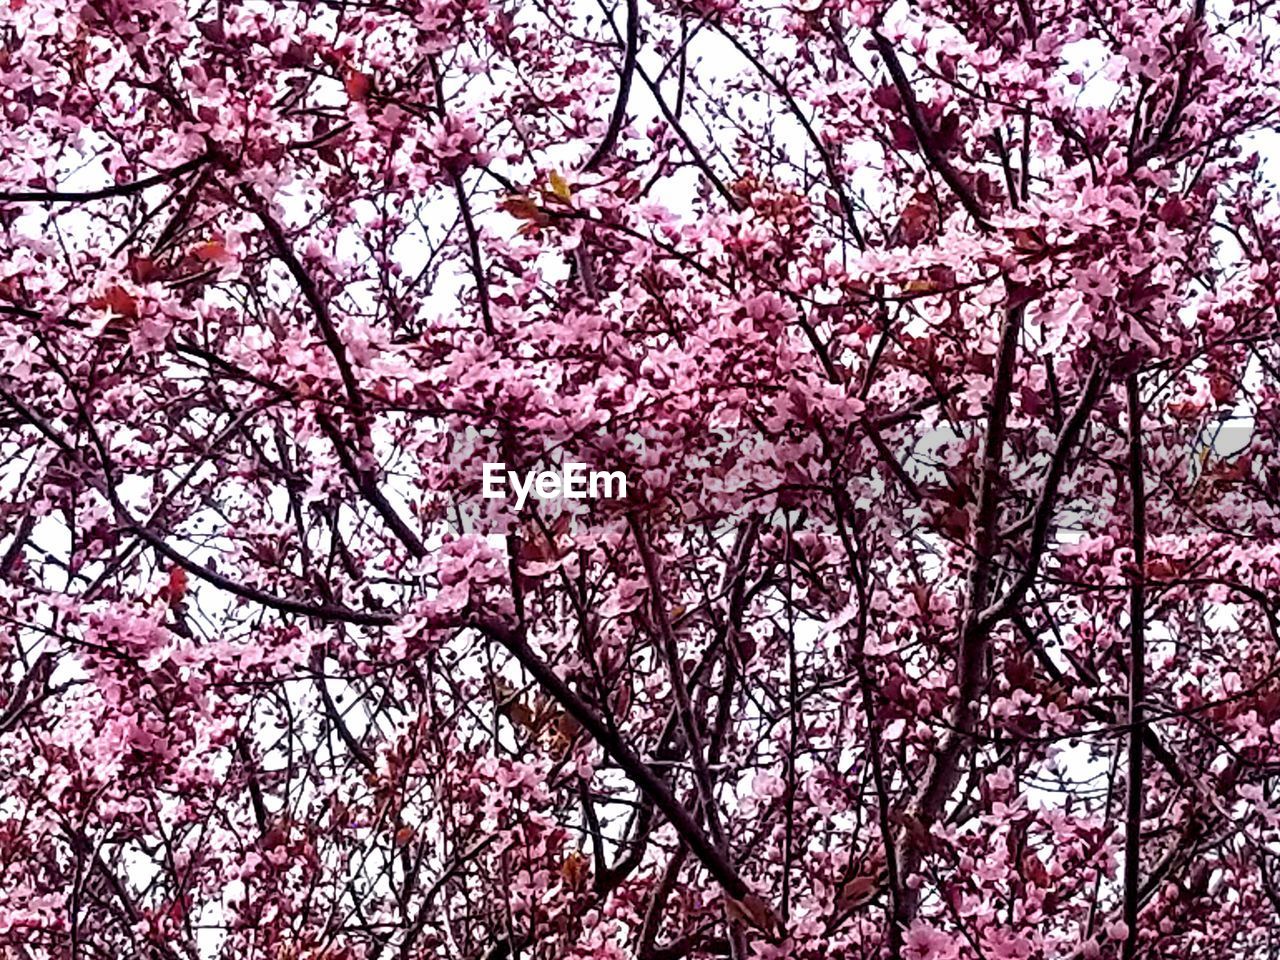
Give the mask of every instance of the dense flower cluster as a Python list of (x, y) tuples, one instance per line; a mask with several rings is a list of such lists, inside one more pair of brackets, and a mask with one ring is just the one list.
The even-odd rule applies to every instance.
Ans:
[[(1277, 11), (1269, 0), (989, 0), (655, 0), (651, 2), (7, 0), (0, 14), (0, 944), (4, 957), (319, 960), (705, 960), (1023, 960), (1274, 957), (1280, 934), (1280, 323), (1280, 207), (1265, 158), (1280, 108)], [(480, 496), (485, 462), (520, 470), (571, 462), (627, 475), (629, 496), (568, 513), (533, 498), (519, 510)]]

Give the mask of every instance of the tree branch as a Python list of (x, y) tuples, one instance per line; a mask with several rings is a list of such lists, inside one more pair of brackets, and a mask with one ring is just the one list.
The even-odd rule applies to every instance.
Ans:
[(1139, 377), (1136, 371), (1128, 377), (1127, 390), (1129, 433), (1129, 478), (1131, 497), (1131, 516), (1134, 558), (1130, 599), (1129, 704), (1128, 773), (1126, 812), (1124, 884), (1124, 921), (1127, 927), (1122, 954), (1123, 960), (1134, 960), (1137, 954), (1140, 881), (1141, 830), (1144, 802), (1143, 750), (1145, 679), (1145, 614), (1146, 500), (1143, 472), (1142, 414)]
[(910, 125), (928, 162), (939, 174), (959, 200), (981, 231), (986, 232), (990, 230), (986, 212), (960, 174), (938, 148), (933, 134), (924, 118), (911, 86), (895, 50), (886, 38), (877, 30), (872, 30), (872, 36), (877, 49), (884, 60), (901, 99)]
[(1041, 493), (1033, 513), (1032, 532), (1026, 565), (1016, 581), (1003, 595), (980, 614), (979, 621), (984, 629), (989, 629), (1019, 603), (1034, 581), (1047, 544), (1049, 529), (1059, 486), (1067, 471), (1068, 458), (1097, 401), (1103, 377), (1101, 362), (1095, 359), (1088, 375), (1084, 391), (1068, 419), (1060, 429), (1055, 449)]
[(593, 172), (613, 150), (625, 118), (627, 105), (637, 63), (638, 51), (639, 17), (638, 0), (627, 0), (627, 22), (624, 59), (620, 75), (619, 87), (613, 111), (605, 135), (585, 165), (584, 170)]
[(800, 124), (822, 161), (828, 177), (837, 195), (843, 213), (858, 249), (866, 250), (865, 239), (857, 223), (853, 208), (831, 152), (823, 142), (800, 107), (790, 89), (753, 54), (746, 47), (738, 38), (727, 30), (722, 22), (717, 22), (716, 26), (722, 34), (757, 71), (770, 82)]
[(492, 620), (476, 619), (470, 624), (510, 652), (539, 685), (581, 725), (642, 792), (650, 797), (690, 849), (729, 896), (740, 900), (752, 891), (735, 868), (708, 837), (687, 808), (677, 800), (664, 780), (610, 729), (609, 725), (558, 676), (529, 646), (522, 632)]
[(324, 340), (336, 364), (348, 398), (357, 417), (364, 419), (365, 407), (360, 388), (356, 380), (343, 342), (332, 319), (326, 302), (314, 280), (294, 252), (279, 222), (275, 220), (264, 201), (250, 185), (242, 185), (241, 190), (267, 231), (277, 255), (295, 279), (316, 320)]
[[(1022, 304), (1005, 309), (980, 470), (977, 514), (965, 612), (960, 632), (954, 677), (959, 696), (950, 713), (947, 732), (931, 758), (922, 785), (913, 804), (911, 818), (927, 827), (935, 822), (959, 780), (961, 757), (969, 752), (978, 717), (977, 707), (986, 677), (988, 628), (980, 616), (986, 605), (996, 544), (995, 531), (998, 514), (998, 492), (1017, 349), (1025, 308)], [(900, 844), (902, 856), (903, 921), (910, 924), (919, 905), (919, 894), (905, 882), (916, 871), (924, 855), (918, 844), (912, 844), (904, 830)]]
[(0, 202), (30, 202), (75, 203), (128, 196), (175, 179), (199, 167), (210, 160), (210, 154), (204, 153), (173, 168), (133, 182), (113, 185), (89, 191), (20, 191), (0, 193)]

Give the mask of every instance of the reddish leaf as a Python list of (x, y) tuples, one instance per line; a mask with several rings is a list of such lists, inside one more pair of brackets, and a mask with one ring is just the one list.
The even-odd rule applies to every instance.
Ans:
[(136, 298), (121, 286), (113, 285), (102, 294), (89, 300), (88, 305), (97, 309), (107, 310), (119, 316), (135, 319), (138, 317), (138, 304)]
[(371, 78), (366, 74), (354, 68), (348, 68), (344, 80), (344, 86), (348, 96), (353, 102), (362, 102), (368, 98), (372, 88)]
[(175, 605), (181, 601), (185, 596), (188, 584), (188, 576), (186, 570), (179, 566), (172, 566), (169, 571), (166, 592), (170, 606)]

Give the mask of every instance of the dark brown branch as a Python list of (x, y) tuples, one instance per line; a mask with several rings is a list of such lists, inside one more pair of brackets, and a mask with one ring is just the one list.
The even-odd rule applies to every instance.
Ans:
[(459, 175), (454, 174), (453, 183), (457, 200), (462, 218), (470, 252), (471, 265), (483, 324), (486, 334), (492, 337), (495, 333), (488, 287), (482, 256), (479, 234), (462, 179)]
[[(268, 593), (246, 585), (207, 568), (202, 564), (184, 555), (167, 543), (162, 536), (132, 517), (116, 495), (105, 477), (97, 485), (112, 504), (127, 530), (137, 536), (168, 560), (205, 582), (240, 597), (281, 612), (310, 617), (323, 622), (340, 622), (370, 626), (385, 626), (395, 622), (399, 617), (394, 613), (353, 610), (347, 607), (310, 604)], [(80, 468), (89, 472), (76, 450), (40, 416), (6, 390), (0, 387), (0, 400), (4, 400), (25, 420), (61, 450)]]
[(637, 65), (637, 71), (648, 87), (664, 118), (681, 140), (694, 162), (731, 209), (738, 211), (742, 210), (742, 205), (712, 168), (708, 161), (662, 96), (660, 87), (648, 74), (642, 66)]
[[(1065, 673), (1052, 658), (1036, 635), (1032, 626), (1021, 613), (1015, 612), (1009, 618), (1035, 657), (1053, 682), (1063, 684), (1078, 682), (1090, 687), (1096, 687), (1100, 680), (1096, 677), (1087, 677), (1078, 673), (1073, 677)], [(1157, 761), (1161, 763), (1178, 786), (1186, 786), (1187, 777), (1178, 764), (1177, 760), (1163, 743), (1154, 729), (1149, 725), (1142, 729), (1143, 743)], [(1112, 711), (1096, 702), (1086, 701), (1080, 705), (1083, 710), (1096, 720), (1111, 726), (1117, 724), (1117, 718)]]
[[(899, 872), (899, 851), (891, 825), (891, 803), (885, 770), (881, 723), (875, 703), (875, 686), (866, 662), (865, 649), (869, 630), (870, 594), (865, 576), (855, 554), (847, 554), (847, 560), (858, 596), (857, 632), (853, 658), (867, 730), (867, 745), (877, 801), (877, 818), (883, 844), (888, 896), (885, 911), (890, 960), (897, 960), (901, 957), (904, 926), (904, 902)], [(844, 513), (843, 504), (837, 499), (836, 507), (842, 539), (847, 551), (853, 544)]]
[(311, 654), (311, 667), (315, 675), (314, 679), (322, 700), (325, 713), (337, 733), (339, 738), (355, 760), (370, 773), (376, 772), (376, 763), (356, 737), (352, 734), (327, 687), (324, 677), (323, 651), (317, 647)]
[(1192, 48), (1195, 42), (1194, 32), (1202, 28), (1206, 5), (1205, 0), (1195, 0), (1192, 16), (1185, 28), (1184, 38), (1188, 48), (1184, 52), (1183, 64), (1178, 76), (1173, 99), (1169, 109), (1154, 140), (1139, 152), (1132, 162), (1135, 166), (1143, 164), (1154, 157), (1166, 146), (1172, 142), (1179, 126), (1187, 104), (1191, 78), (1195, 68), (1196, 51)]
[(687, 808), (677, 800), (664, 780), (611, 730), (610, 726), (584, 701), (530, 648), (521, 631), (493, 621), (477, 619), (472, 625), (512, 654), (547, 694), (555, 700), (582, 726), (640, 790), (650, 798), (694, 854), (729, 896), (739, 900), (752, 892), (736, 869), (709, 838)]
[(979, 229), (985, 232), (990, 230), (986, 212), (960, 174), (938, 148), (933, 132), (929, 129), (909, 81), (894, 48), (878, 30), (873, 30), (872, 34), (877, 50), (883, 58), (905, 109), (908, 121), (925, 157), (960, 201), (965, 210), (972, 216)]
[(335, 422), (323, 412), (316, 417), (322, 429), (329, 438), (342, 466), (354, 482), (358, 491), (380, 516), (388, 527), (414, 558), (426, 557), (427, 550), (418, 534), (410, 528), (379, 488), (370, 471), (362, 468), (356, 461)]
[(263, 794), (253, 764), (253, 758), (246, 738), (243, 733), (237, 733), (235, 740), (237, 752), (245, 769), (251, 804), (260, 832), (265, 833), (267, 829), (267, 823), (268, 817)]
[(918, 486), (906, 471), (884, 439), (875, 422), (869, 418), (863, 416), (860, 422), (880, 457), (913, 500), (919, 502), (922, 498), (922, 494)]
[(614, 148), (624, 120), (637, 63), (639, 39), (639, 19), (638, 0), (627, 0), (627, 22), (624, 57), (617, 96), (606, 133), (583, 169), (589, 171), (595, 171)]
[(315, 318), (327, 347), (335, 362), (354, 413), (363, 420), (365, 408), (360, 388), (356, 380), (343, 342), (332, 319), (326, 302), (313, 278), (295, 254), (280, 224), (272, 215), (266, 204), (251, 186), (242, 185), (241, 191), (266, 229), (278, 258), (283, 262), (298, 285)]
[(371, 626), (387, 626), (399, 620), (398, 615), (390, 612), (357, 610), (341, 606), (311, 604), (268, 593), (246, 585), (209, 569), (200, 563), (184, 555), (171, 546), (158, 534), (126, 515), (126, 528), (167, 559), (203, 581), (242, 598), (278, 611), (312, 618), (324, 622)]
[(705, 821), (712, 838), (725, 857), (728, 853), (720, 820), (701, 730), (695, 717), (677, 641), (669, 618), (668, 607), (658, 562), (643, 525), (632, 515), (629, 520), (648, 583), (652, 610), (662, 655), (665, 660), (676, 706), (677, 716), (684, 734)]
[(757, 71), (770, 82), (800, 124), (822, 161), (828, 177), (841, 205), (841, 209), (855, 242), (860, 249), (866, 250), (865, 239), (857, 223), (853, 208), (831, 152), (817, 134), (808, 118), (801, 109), (790, 89), (771, 71), (734, 35), (725, 28), (722, 22), (718, 22), (717, 26), (722, 34)]
[(173, 168), (133, 182), (113, 185), (89, 191), (21, 191), (0, 193), (0, 202), (30, 202), (75, 203), (128, 196), (173, 180), (199, 167), (210, 159), (209, 154), (202, 154)]
[[(985, 680), (989, 630), (980, 617), (987, 605), (995, 550), (999, 479), (1002, 471), (1007, 422), (1018, 346), (1025, 305), (1007, 307), (1002, 325), (987, 427), (980, 464), (978, 504), (965, 610), (960, 632), (953, 680), (959, 694), (948, 718), (948, 730), (932, 756), (911, 811), (911, 818), (927, 827), (937, 820), (949, 796), (959, 783), (961, 758), (970, 751), (978, 719), (977, 707)], [(924, 852), (909, 842), (904, 834), (902, 847), (903, 919), (908, 923), (914, 919), (920, 896), (904, 883), (917, 868)]]
[(36, 523), (36, 517), (34, 513), (29, 512), (24, 515), (15, 532), (13, 540), (0, 561), (0, 579), (8, 579), (12, 574), (20, 559)]
[[(280, 225), (270, 213), (265, 204), (251, 187), (244, 186), (242, 190), (270, 236), (276, 253), (295, 279), (314, 315), (325, 342), (336, 364), (353, 412), (362, 421), (367, 417), (366, 405), (349, 360), (346, 349), (315, 281), (294, 253)], [(382, 493), (369, 471), (360, 466), (349, 450), (340, 430), (330, 417), (321, 413), (318, 418), (322, 428), (331, 441), (344, 468), (353, 479), (359, 492), (375, 509), (400, 542), (418, 559), (427, 552), (418, 535), (409, 527)], [(478, 257), (478, 245), (473, 252)]]
[(650, 960), (659, 950), (656, 943), (666, 905), (673, 891), (688, 854), (688, 847), (682, 844), (676, 849), (664, 870), (657, 886), (652, 895), (644, 916), (638, 940), (639, 945), (637, 953), (640, 960)]
[(1143, 749), (1145, 678), (1145, 615), (1146, 503), (1143, 470), (1142, 409), (1138, 374), (1135, 370), (1128, 378), (1127, 389), (1129, 432), (1129, 475), (1133, 548), (1133, 566), (1130, 599), (1129, 701), (1128, 775), (1126, 811), (1124, 887), (1124, 921), (1127, 927), (1122, 954), (1123, 960), (1135, 960), (1138, 947), (1138, 915), (1140, 908), (1140, 874), (1141, 828), (1144, 802)]
[(987, 630), (1019, 603), (1034, 581), (1046, 547), (1058, 489), (1067, 471), (1068, 459), (1097, 401), (1103, 377), (1101, 362), (1094, 360), (1082, 394), (1066, 423), (1060, 429), (1052, 459), (1033, 515), (1032, 530), (1026, 565), (1016, 581), (1001, 597), (980, 613), (979, 622)]

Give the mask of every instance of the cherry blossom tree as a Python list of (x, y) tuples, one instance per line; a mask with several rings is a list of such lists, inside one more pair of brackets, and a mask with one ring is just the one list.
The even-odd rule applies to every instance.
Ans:
[[(1266, 158), (1280, 106), (1272, 0), (917, 0), (624, 0), (219, 0), (7, 0), (0, 14), (0, 942), (5, 957), (284, 960), (983, 959), (1280, 957), (1280, 315), (1280, 204)], [(481, 495), (485, 463), (523, 472), (576, 462), (627, 476), (626, 497), (522, 505)]]

